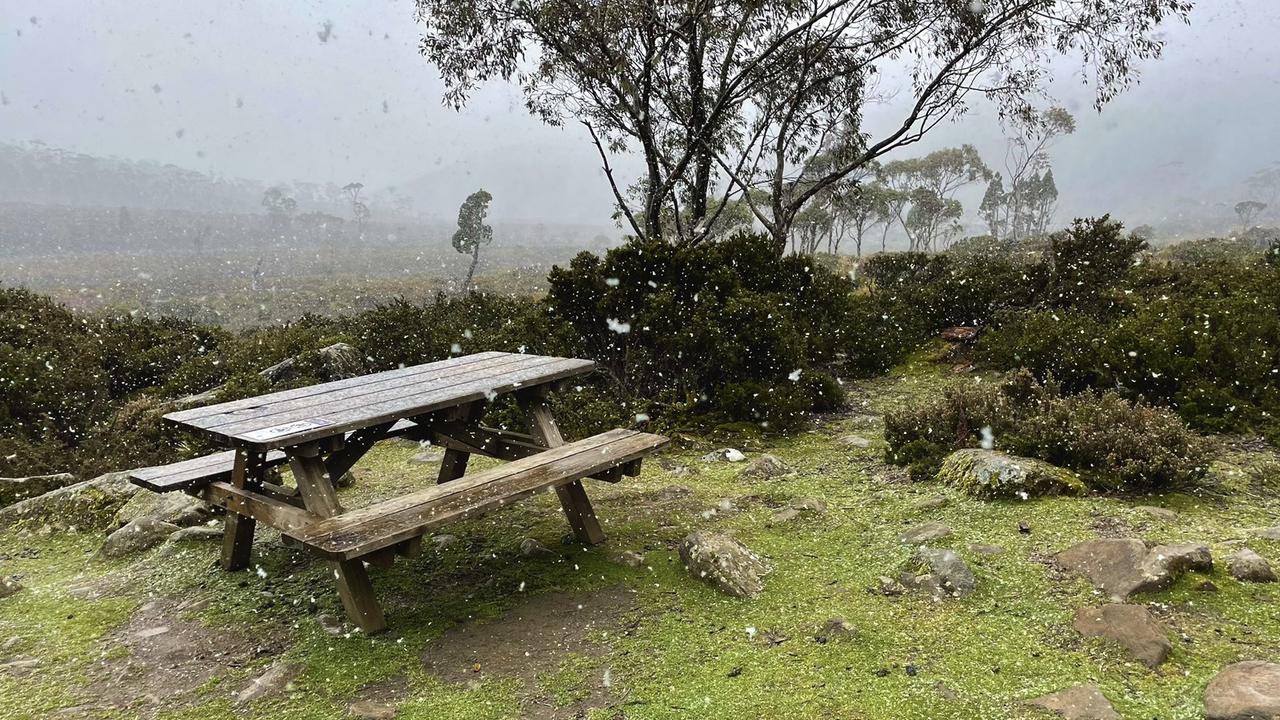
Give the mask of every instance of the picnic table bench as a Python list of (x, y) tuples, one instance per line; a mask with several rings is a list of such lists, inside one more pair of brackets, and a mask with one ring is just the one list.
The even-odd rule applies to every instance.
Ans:
[[(642, 459), (667, 444), (665, 437), (621, 428), (566, 444), (546, 403), (549, 390), (594, 368), (591, 361), (534, 355), (488, 352), (171, 413), (163, 419), (231, 449), (178, 463), (135, 470), (129, 475), (134, 483), (156, 492), (186, 491), (226, 510), (221, 562), (226, 571), (247, 568), (256, 523), (265, 523), (325, 559), (332, 565), (339, 595), (351, 620), (369, 634), (387, 626), (364, 564), (389, 567), (397, 555), (416, 555), (424, 535), (442, 526), (554, 487), (576, 538), (587, 545), (601, 543), (605, 537), (581, 481), (586, 477), (612, 482), (638, 474)], [(346, 510), (339, 503), (334, 485), (378, 440), (402, 437), (444, 446), (437, 484), (361, 508)], [(529, 419), (530, 434), (489, 428), (480, 422), (489, 403), (511, 393)], [(469, 457), (476, 454), (507, 460), (506, 464), (465, 476)], [(287, 464), (292, 471), (293, 487), (269, 481), (267, 470)]]

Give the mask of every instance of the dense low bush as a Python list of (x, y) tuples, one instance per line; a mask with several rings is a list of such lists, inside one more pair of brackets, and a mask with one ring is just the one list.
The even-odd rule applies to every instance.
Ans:
[(648, 409), (676, 415), (695, 414), (714, 420), (751, 420), (775, 429), (793, 427), (812, 410), (831, 409), (839, 404), (843, 394), (824, 369), (844, 350), (846, 316), (853, 292), (851, 281), (803, 257), (778, 257), (768, 237), (746, 233), (702, 248), (678, 248), (661, 242), (631, 243), (609, 251), (604, 257), (582, 253), (566, 268), (554, 268), (551, 274), (548, 300), (553, 316), (568, 323), (583, 340), (585, 354), (601, 363), (625, 395), (647, 400)]
[(987, 446), (1015, 455), (1037, 458), (1077, 472), (1091, 488), (1101, 491), (1138, 491), (1166, 489), (1191, 484), (1201, 477), (1208, 463), (1202, 442), (1173, 413), (1138, 402), (1129, 402), (1113, 392), (1065, 394), (1055, 382), (1040, 383), (1024, 372), (1004, 384), (969, 383), (952, 386), (932, 401), (889, 413), (886, 418), (887, 460), (909, 467), (914, 478), (933, 477), (948, 454), (960, 448)]

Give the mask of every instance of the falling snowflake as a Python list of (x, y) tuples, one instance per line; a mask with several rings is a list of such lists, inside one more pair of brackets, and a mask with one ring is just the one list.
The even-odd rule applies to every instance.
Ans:
[(613, 318), (607, 318), (606, 321), (608, 329), (619, 334), (626, 334), (630, 332), (631, 326), (629, 322), (622, 322)]
[(802, 373), (802, 369), (797, 369), (788, 374), (788, 379), (793, 382), (797, 382), (800, 378)]
[(988, 425), (981, 428), (981, 447), (985, 450), (992, 450), (994, 447), (994, 440), (995, 440), (992, 428)]

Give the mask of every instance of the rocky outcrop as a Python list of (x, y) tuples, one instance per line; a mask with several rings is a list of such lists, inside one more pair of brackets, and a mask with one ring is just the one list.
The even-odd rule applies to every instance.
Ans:
[(17, 502), (41, 495), (60, 488), (74, 484), (76, 480), (74, 476), (68, 473), (14, 478), (0, 477), (0, 507), (11, 505)]
[(45, 525), (57, 528), (77, 527), (81, 529), (104, 528), (109, 526), (116, 512), (139, 491), (139, 487), (130, 483), (126, 472), (116, 472), (61, 488), (0, 509), (0, 530), (20, 524), (39, 527)]
[(1075, 685), (1064, 690), (1027, 701), (1029, 705), (1041, 708), (1068, 720), (1122, 720), (1120, 716), (1099, 689), (1093, 685)]
[(757, 598), (763, 589), (763, 577), (770, 571), (763, 560), (737, 540), (726, 535), (701, 532), (695, 532), (685, 537), (680, 543), (679, 552), (682, 561), (690, 574), (710, 584), (726, 594), (741, 598)]
[(1139, 605), (1109, 604), (1099, 607), (1082, 608), (1076, 612), (1072, 627), (1084, 637), (1105, 639), (1123, 646), (1133, 657), (1151, 668), (1155, 668), (1166, 660), (1172, 648), (1163, 628), (1145, 607)]
[(179, 527), (189, 527), (203, 524), (213, 517), (213, 507), (201, 500), (182, 492), (160, 493), (142, 492), (134, 495), (114, 514), (113, 525), (117, 528), (122, 527), (133, 521), (145, 518), (150, 518), (172, 524)]
[(970, 448), (952, 452), (944, 461), (937, 475), (937, 479), (972, 496), (984, 498), (1019, 497), (1023, 498), (1058, 495), (1083, 495), (1087, 488), (1075, 473), (1036, 459), (1012, 456), (992, 450)]
[(152, 518), (144, 517), (130, 522), (110, 534), (99, 551), (104, 558), (120, 558), (158, 546), (180, 529), (178, 526)]
[(1229, 665), (1210, 681), (1206, 689), (1204, 701), (1206, 720), (1274, 720), (1280, 717), (1280, 665), (1261, 661), (1245, 661)]
[(1122, 602), (1133, 594), (1166, 588), (1186, 571), (1207, 572), (1212, 571), (1212, 558), (1208, 547), (1200, 544), (1161, 545), (1149, 550), (1142, 541), (1134, 539), (1108, 538), (1082, 542), (1057, 554), (1056, 560), (1064, 569), (1086, 577), (1094, 585), (1108, 594), (1113, 601)]

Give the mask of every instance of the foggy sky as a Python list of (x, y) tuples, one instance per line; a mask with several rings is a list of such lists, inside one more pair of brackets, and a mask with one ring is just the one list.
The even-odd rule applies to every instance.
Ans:
[[(0, 17), (0, 143), (35, 140), (87, 153), (166, 162), (202, 171), (269, 182), (300, 180), (401, 187), (442, 218), (477, 186), (494, 192), (494, 219), (611, 224), (612, 201), (593, 150), (578, 129), (547, 128), (525, 114), (518, 89), (500, 84), (486, 86), (461, 113), (440, 106), (441, 82), (418, 52), (412, 0), (178, 3), (155, 0), (3, 0)], [(1250, 172), (1280, 159), (1280, 6), (1276, 0), (1201, 0), (1189, 26), (1168, 25), (1165, 57), (1142, 67), (1142, 83), (1097, 114), (1092, 110), (1092, 88), (1081, 87), (1065, 61), (1050, 92), (1076, 114), (1079, 130), (1053, 148), (1053, 169), (1062, 193), (1059, 217), (1115, 211), (1132, 223), (1152, 222), (1196, 204), (1227, 206), (1242, 198), (1239, 183)], [(979, 108), (907, 153), (972, 141), (995, 166), (1003, 157), (1003, 141), (991, 111)], [(868, 125), (885, 127), (899, 107), (869, 108)]]

